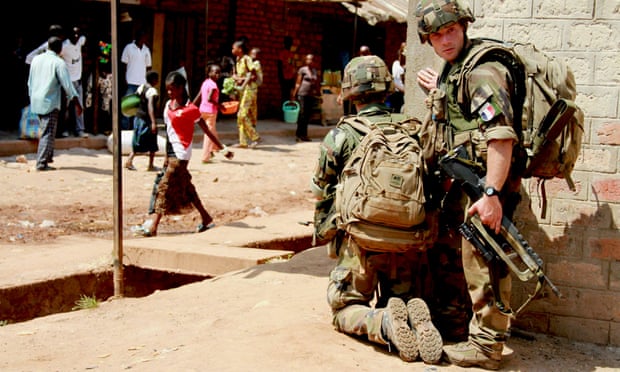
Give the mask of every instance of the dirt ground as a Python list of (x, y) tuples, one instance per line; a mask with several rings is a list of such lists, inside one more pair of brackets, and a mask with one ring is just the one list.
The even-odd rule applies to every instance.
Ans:
[[(15, 156), (0, 158), (0, 181), (8, 193), (0, 205), (0, 240), (23, 244), (44, 243), (61, 235), (81, 234), (101, 238), (113, 238), (113, 167), (114, 159), (108, 151), (76, 148), (68, 150), (56, 150), (53, 165), (57, 171), (34, 172), (35, 154), (25, 154), (27, 163), (18, 163)], [(200, 148), (196, 146), (190, 165), (193, 182), (205, 206), (216, 222), (222, 224), (241, 219), (250, 214), (256, 215), (311, 208), (313, 198), (307, 189), (313, 161), (318, 153), (317, 143), (295, 143), (290, 139), (266, 138), (259, 150), (232, 149), (237, 155), (230, 162), (218, 153), (208, 165), (200, 162)], [(147, 172), (147, 156), (137, 156), (134, 162), (137, 172), (123, 168), (120, 191), (125, 237), (131, 237), (130, 227), (143, 221), (146, 216), (154, 178), (157, 172)], [(200, 221), (199, 214), (194, 211), (185, 215), (164, 217), (158, 232), (162, 234), (177, 233), (194, 229)], [(161, 167), (164, 157), (156, 157), (155, 165)]]
[[(407, 364), (381, 347), (335, 332), (325, 298), (327, 275), (334, 262), (327, 258), (323, 246), (296, 255), (291, 261), (263, 265), (137, 299), (117, 299), (104, 302), (96, 309), (54, 315), (0, 327), (0, 369), (7, 371), (131, 370), (236, 371), (256, 370), (263, 371), (333, 371), (346, 369), (373, 370), (457, 371), (461, 369), (447, 365), (431, 366), (418, 362)], [(77, 149), (57, 151), (54, 160), (55, 171), (33, 172), (34, 154), (26, 154), (27, 163), (16, 162), (16, 156), (0, 158), (0, 184), (4, 193), (0, 200), (0, 248), (17, 250), (24, 246), (38, 246), (42, 251), (59, 236), (78, 235), (113, 239), (113, 157), (107, 150)], [(228, 161), (218, 154), (210, 164), (201, 164), (197, 146), (189, 168), (196, 188), (217, 224), (225, 224), (250, 216), (313, 209), (313, 199), (308, 186), (318, 151), (318, 141), (295, 144), (291, 138), (266, 137), (257, 149), (235, 149), (235, 159)], [(514, 337), (509, 341), (503, 369), (518, 371), (620, 371), (620, 349), (581, 343), (536, 334), (532, 338)], [(155, 173), (146, 171), (147, 160), (144, 156), (135, 158), (136, 172), (123, 169), (121, 193), (124, 237), (131, 239), (130, 226), (141, 223), (145, 217)], [(163, 218), (158, 234), (191, 233), (200, 221), (197, 212)], [(160, 166), (163, 158), (158, 157), (155, 164)]]

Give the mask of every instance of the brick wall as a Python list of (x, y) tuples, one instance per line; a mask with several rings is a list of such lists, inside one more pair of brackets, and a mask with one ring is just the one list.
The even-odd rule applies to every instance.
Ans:
[[(469, 30), (472, 37), (482, 36), (530, 42), (550, 54), (566, 60), (573, 70), (578, 84), (577, 104), (584, 110), (586, 117), (583, 150), (574, 173), (577, 191), (571, 193), (563, 180), (554, 180), (546, 183), (548, 206), (546, 219), (540, 217), (540, 194), (535, 180), (525, 180), (526, 194), (516, 217), (518, 227), (543, 260), (547, 274), (564, 295), (564, 299), (558, 299), (550, 292), (545, 298), (533, 301), (514, 324), (519, 327), (578, 340), (603, 344), (620, 345), (620, 234), (618, 230), (620, 218), (620, 177), (619, 173), (620, 127), (619, 107), (620, 85), (620, 14), (617, 1), (595, 1), (589, 0), (565, 1), (531, 0), (472, 0), (476, 21)], [(515, 303), (522, 303), (534, 287), (533, 283), (522, 283), (516, 277), (513, 281)], [(415, 21), (410, 15), (408, 25), (415, 28)]]
[[(315, 61), (321, 70), (330, 68), (325, 66), (324, 59), (330, 58), (332, 65), (335, 57), (326, 55), (325, 44), (331, 40), (332, 45), (336, 42), (347, 46), (352, 37), (354, 15), (338, 3), (287, 2), (280, 0), (260, 0), (249, 2), (234, 0), (209, 3), (208, 14), (208, 22), (205, 22), (204, 0), (187, 0), (180, 9), (177, 1), (167, 0), (159, 2), (159, 9), (167, 13), (168, 19), (177, 14), (197, 19), (198, 24), (191, 53), (195, 57), (190, 72), (192, 90), (196, 91), (205, 77), (205, 67), (207, 63), (217, 61), (224, 55), (231, 55), (232, 42), (242, 36), (248, 37), (250, 47), (259, 47), (261, 51), (260, 58), (264, 72), (264, 81), (258, 94), (259, 118), (279, 117), (281, 113), (280, 87), (277, 76), (277, 62), (278, 54), (283, 47), (283, 36), (293, 36), (293, 45), (298, 67), (303, 66), (303, 57), (309, 53), (315, 54)], [(385, 50), (386, 62), (391, 63), (396, 50), (405, 37), (406, 24), (386, 23), (371, 28), (360, 17), (358, 21), (360, 34), (383, 35), (388, 27), (394, 36), (386, 38), (376, 37), (372, 41), (380, 40), (382, 44), (376, 49)], [(155, 0), (143, 0), (141, 5), (157, 7)], [(356, 44), (362, 44), (365, 40), (360, 36)], [(173, 45), (179, 41), (175, 39), (167, 44)], [(347, 31), (343, 33), (333, 32), (334, 29)]]

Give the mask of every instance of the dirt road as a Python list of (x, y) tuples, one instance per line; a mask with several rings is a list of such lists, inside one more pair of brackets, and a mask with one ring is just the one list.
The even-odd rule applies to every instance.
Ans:
[[(364, 371), (388, 370), (401, 371), (456, 371), (462, 369), (446, 365), (428, 366), (421, 362), (405, 363), (381, 347), (335, 332), (331, 325), (331, 315), (325, 300), (326, 277), (334, 262), (327, 258), (323, 247), (317, 247), (297, 255), (287, 262), (271, 263), (170, 290), (157, 292), (147, 297), (110, 300), (93, 309), (54, 315), (0, 327), (0, 369), (4, 371), (81, 370), (118, 371), (128, 369), (142, 371), (180, 370), (187, 371), (338, 371), (354, 369)], [(32, 172), (34, 154), (27, 154), (28, 164), (16, 163), (14, 157), (0, 159), (0, 184), (4, 193), (0, 200), (0, 247), (13, 251), (40, 246), (42, 261), (53, 237), (76, 234), (111, 239), (113, 214), (112, 157), (107, 151), (73, 149), (57, 152), (54, 164), (58, 171)], [(318, 141), (295, 144), (291, 138), (266, 137), (256, 150), (235, 149), (236, 155), (231, 162), (218, 155), (212, 163), (201, 164), (196, 152), (190, 164), (193, 180), (205, 204), (219, 225), (249, 216), (312, 209), (314, 200), (308, 190), (308, 183), (318, 151)], [(537, 335), (535, 340), (513, 337), (509, 342), (503, 368), (512, 371), (609, 371), (620, 369), (620, 350)], [(139, 157), (134, 161), (138, 171), (123, 171), (122, 182), (124, 233), (130, 239), (129, 227), (142, 221), (146, 214), (154, 173), (146, 172), (146, 157)], [(159, 234), (190, 233), (198, 222), (196, 212), (178, 217), (166, 217), (160, 225)], [(23, 270), (28, 270), (28, 262), (22, 262)]]

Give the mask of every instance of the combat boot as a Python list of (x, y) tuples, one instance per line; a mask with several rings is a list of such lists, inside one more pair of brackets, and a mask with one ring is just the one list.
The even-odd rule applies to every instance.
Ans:
[(501, 351), (488, 354), (482, 351), (470, 342), (462, 342), (457, 344), (445, 346), (444, 351), (449, 362), (452, 364), (463, 367), (480, 367), (491, 370), (496, 370), (500, 368), (501, 356)]
[(441, 335), (431, 320), (430, 312), (426, 303), (421, 298), (413, 298), (407, 302), (407, 309), (410, 323), (412, 328), (416, 335), (419, 354), (422, 360), (427, 363), (434, 364), (440, 361), (443, 350), (443, 344)]
[(415, 361), (418, 356), (418, 351), (415, 334), (409, 326), (407, 308), (403, 300), (397, 297), (389, 298), (382, 320), (382, 332), (388, 344), (392, 343), (397, 349), (402, 360), (409, 362)]

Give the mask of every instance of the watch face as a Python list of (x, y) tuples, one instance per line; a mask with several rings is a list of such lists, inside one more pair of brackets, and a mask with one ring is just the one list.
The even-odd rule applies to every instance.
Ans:
[(492, 187), (488, 187), (484, 189), (487, 196), (499, 195), (499, 191)]

